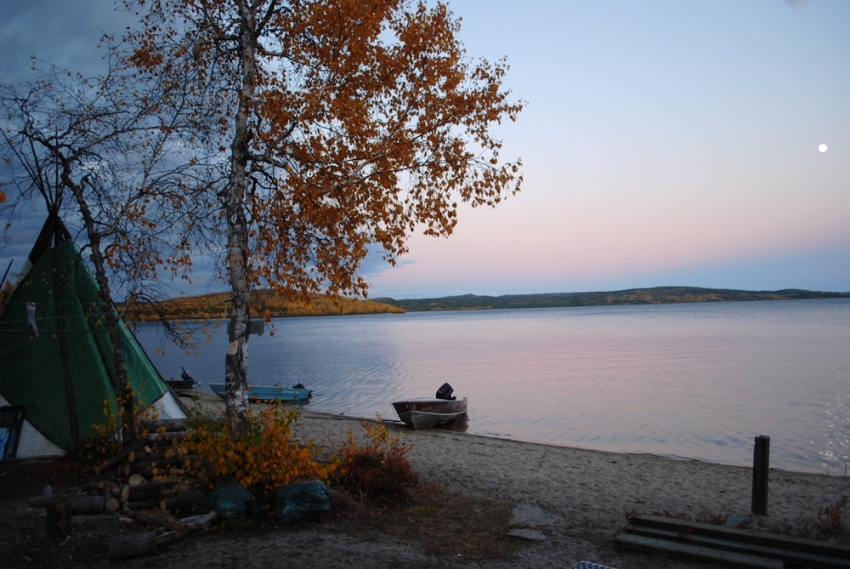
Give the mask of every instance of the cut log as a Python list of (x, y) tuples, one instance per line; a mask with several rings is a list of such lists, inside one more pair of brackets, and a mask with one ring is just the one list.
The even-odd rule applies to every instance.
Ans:
[(161, 534), (157, 535), (156, 540), (157, 545), (163, 545), (172, 543), (178, 540), (181, 536), (177, 532), (171, 531)]
[(121, 506), (121, 503), (119, 499), (111, 495), (107, 499), (105, 496), (104, 505), (104, 511), (110, 513), (114, 513), (120, 510)]
[(135, 462), (139, 462), (153, 460), (160, 458), (163, 456), (161, 452), (149, 451), (142, 449), (141, 450), (132, 452), (128, 455), (126, 462), (132, 463)]
[(27, 503), (30, 507), (37, 508), (44, 508), (65, 502), (69, 504), (69, 513), (72, 515), (97, 515), (103, 512), (104, 497), (97, 495), (77, 495), (73, 496), (61, 495), (56, 495), (52, 496), (40, 496), (29, 499)]
[(164, 445), (171, 445), (174, 440), (181, 441), (189, 434), (185, 431), (177, 431), (175, 432), (169, 432), (157, 433), (151, 436), (156, 438), (157, 444), (161, 446)]
[(175, 458), (169, 461), (162, 459), (151, 461), (144, 461), (121, 464), (118, 468), (119, 475), (128, 476), (137, 474), (146, 479), (150, 478), (154, 468), (160, 469), (169, 467), (170, 466), (176, 466), (178, 463)]
[(128, 455), (132, 452), (143, 448), (147, 442), (145, 439), (141, 439), (123, 449), (114, 455), (108, 460), (95, 467), (94, 472), (99, 475), (117, 466), (125, 461)]
[(104, 500), (103, 496), (97, 495), (81, 495), (77, 496), (72, 496), (69, 501), (70, 503), (70, 510), (72, 515), (99, 515), (103, 513), (104, 509)]
[(137, 557), (155, 554), (157, 542), (155, 532), (147, 532), (142, 534), (119, 536), (112, 538), (108, 543), (108, 551), (110, 559), (117, 559)]
[(121, 502), (121, 509), (125, 514), (130, 515), (134, 512), (139, 511), (146, 510), (157, 507), (159, 499), (153, 498), (146, 500), (136, 500), (128, 502)]
[(163, 499), (160, 504), (160, 508), (165, 511), (180, 510), (193, 510), (206, 512), (209, 499), (206, 493), (199, 491), (189, 491), (174, 497)]
[(163, 420), (149, 421), (139, 421), (139, 430), (146, 431), (152, 433), (158, 432), (161, 430), (165, 432), (184, 431), (185, 429), (185, 419), (161, 419)]
[(155, 526), (162, 526), (176, 533), (181, 537), (185, 535), (189, 532), (189, 528), (178, 519), (163, 511), (156, 509), (145, 510), (133, 512), (130, 516), (136, 521), (140, 523)]
[(130, 485), (139, 485), (147, 483), (147, 480), (143, 476), (136, 474), (130, 476), (127, 482)]
[(162, 492), (167, 486), (165, 483), (157, 481), (146, 483), (125, 485), (121, 490), (120, 497), (123, 502), (130, 502), (140, 500), (145, 500), (159, 497)]

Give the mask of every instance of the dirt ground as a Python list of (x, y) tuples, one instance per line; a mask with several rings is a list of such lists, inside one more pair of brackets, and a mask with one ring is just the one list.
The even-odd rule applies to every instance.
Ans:
[[(612, 539), (626, 524), (628, 514), (664, 513), (694, 519), (722, 519), (731, 514), (743, 514), (749, 528), (807, 537), (823, 537), (823, 509), (850, 495), (850, 479), (771, 470), (770, 516), (749, 515), (751, 476), (750, 469), (639, 455), (622, 455), (493, 439), (436, 429), (416, 433), (393, 425), (405, 435), (411, 462), (421, 481), (409, 498), (390, 505), (368, 506), (351, 499), (335, 499), (331, 511), (312, 522), (288, 526), (267, 515), (256, 520), (216, 523), (209, 531), (195, 532), (173, 543), (158, 547), (154, 556), (109, 560), (107, 543), (116, 536), (149, 531), (143, 525), (117, 514), (73, 517), (71, 536), (58, 542), (46, 538), (45, 510), (27, 507), (27, 499), (41, 494), (44, 484), (51, 484), (56, 493), (91, 480), (91, 470), (71, 461), (0, 462), (0, 568), (120, 567), (289, 568), (459, 568), (570, 567), (582, 560), (620, 569), (712, 568), (716, 566), (616, 548)], [(356, 419), (305, 412), (297, 424), (296, 435), (333, 449), (359, 423)], [(519, 525), (515, 516), (518, 507), (537, 507), (549, 517), (535, 526), (542, 541), (519, 540), (506, 534)], [(850, 536), (845, 526), (832, 536), (840, 540)]]

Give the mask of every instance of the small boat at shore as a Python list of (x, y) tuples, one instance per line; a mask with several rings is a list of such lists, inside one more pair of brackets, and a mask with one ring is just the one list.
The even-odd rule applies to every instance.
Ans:
[(176, 381), (173, 377), (164, 382), (178, 395), (190, 395), (193, 390), (200, 386), (200, 382), (195, 380), (191, 374), (181, 367), (182, 370), (181, 379)]
[[(293, 401), (301, 401), (309, 399), (313, 392), (299, 383), (290, 388), (285, 388), (277, 386), (249, 386), (248, 395), (249, 400), (263, 403)], [(222, 383), (210, 384), (211, 390), (222, 399), (226, 399), (226, 386)]]
[(466, 415), (468, 406), (467, 398), (457, 399), (451, 395), (453, 390), (448, 384), (444, 384), (437, 393), (436, 398), (417, 398), (392, 402), (393, 407), (400, 420), (412, 429), (417, 430), (425, 429), (456, 420)]

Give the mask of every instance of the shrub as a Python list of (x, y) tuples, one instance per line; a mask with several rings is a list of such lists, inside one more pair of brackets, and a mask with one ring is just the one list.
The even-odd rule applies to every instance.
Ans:
[(388, 428), (380, 422), (374, 425), (364, 422), (360, 422), (365, 431), (364, 439), (358, 439), (350, 430), (334, 461), (338, 464), (338, 468), (331, 481), (339, 488), (351, 495), (376, 501), (406, 495), (409, 488), (416, 483), (416, 477), (406, 456), (409, 447), (401, 442), (401, 434), (391, 435)]
[(192, 431), (185, 440), (186, 451), (197, 458), (189, 461), (187, 474), (197, 478), (211, 489), (222, 476), (229, 475), (258, 497), (264, 496), (273, 488), (294, 482), (309, 480), (327, 480), (336, 467), (334, 463), (320, 463), (317, 459), (317, 449), (312, 445), (301, 445), (293, 440), (291, 426), (299, 417), (297, 410), (289, 410), (280, 404), (267, 407), (259, 414), (249, 412), (248, 426), (235, 426), (226, 418), (207, 418), (194, 413), (189, 420)]

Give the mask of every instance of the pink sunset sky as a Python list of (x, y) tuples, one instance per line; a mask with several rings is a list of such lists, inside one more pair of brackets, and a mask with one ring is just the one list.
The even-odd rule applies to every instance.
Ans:
[[(373, 297), (418, 298), (470, 293), (503, 294), (613, 290), (646, 286), (679, 285), (757, 290), (792, 288), (850, 292), (850, 3), (843, 0), (642, 0), (454, 0), (448, 5), (463, 21), (461, 36), (470, 59), (506, 57), (511, 67), (505, 83), (527, 105), (516, 123), (499, 126), (504, 159), (523, 159), (524, 190), (494, 208), (462, 209), (455, 234), (447, 240), (412, 236), (409, 253), (393, 268), (373, 258), (362, 266)], [(30, 53), (67, 67), (86, 60), (101, 31), (120, 26), (108, 0), (77, 2), (0, 0), (0, 40), (6, 60), (0, 64), (5, 83), (24, 79)], [(31, 243), (0, 252), (4, 270), (9, 258), (26, 255)]]
[(376, 272), (371, 278), (374, 296), (415, 297), (470, 293), (489, 294), (607, 290), (644, 286), (679, 285), (766, 290), (797, 288), (850, 291), (850, 33), (850, 3), (835, 1), (786, 2), (782, 0), (736, 1), (535, 1), (525, 2), (464, 0), (451, 4), (463, 21), (463, 37), (469, 53), (494, 59), (506, 54), (511, 68), (506, 84), (528, 104), (517, 123), (502, 128), (506, 157), (522, 157), (525, 176), (524, 191), (494, 209), (463, 210), (455, 235), (448, 239), (413, 238), (410, 253), (397, 268)]

